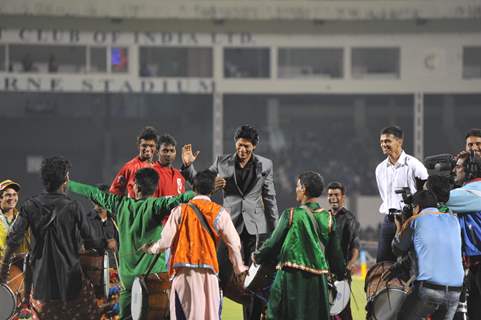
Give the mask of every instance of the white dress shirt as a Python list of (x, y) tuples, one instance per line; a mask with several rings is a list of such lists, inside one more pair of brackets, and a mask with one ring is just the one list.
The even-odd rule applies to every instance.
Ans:
[(382, 203), (378, 211), (383, 214), (388, 214), (390, 209), (401, 210), (404, 205), (401, 194), (396, 194), (395, 191), (403, 188), (404, 187), (409, 187), (412, 194), (416, 193), (416, 187), (415, 178), (426, 180), (428, 177), (428, 173), (423, 163), (414, 157), (409, 155), (402, 151), (402, 152), (396, 164), (391, 164), (388, 157), (377, 166), (375, 172), (378, 189), (382, 200)]

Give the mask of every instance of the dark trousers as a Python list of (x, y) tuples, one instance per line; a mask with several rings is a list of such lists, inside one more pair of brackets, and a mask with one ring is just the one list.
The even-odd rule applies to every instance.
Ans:
[(415, 285), (413, 291), (408, 296), (404, 302), (398, 315), (398, 320), (412, 320), (421, 319), (431, 314), (431, 318), (434, 320), (451, 320), (456, 312), (461, 292), (457, 291), (437, 290), (420, 286), (421, 285)]
[[(252, 235), (247, 232), (245, 227), (240, 235), (241, 242), (243, 247), (243, 253), (242, 251), (243, 260), (246, 265), (250, 265), (252, 261), (251, 259), (251, 255), (256, 249), (256, 242), (259, 247), (263, 243), (266, 238), (266, 235), (259, 235), (259, 237)], [(243, 320), (256, 320), (260, 319), (261, 314), (264, 308), (265, 304), (262, 300), (257, 297), (258, 296), (251, 295), (249, 303), (243, 305)]]
[[(259, 235), (259, 237), (249, 234), (244, 226), (243, 231), (239, 234), (242, 247), (242, 257), (245, 265), (249, 266), (251, 263), (251, 255), (256, 249), (256, 242), (259, 247), (267, 238), (266, 234)], [(220, 270), (219, 271), (219, 277), (221, 284), (226, 283), (230, 280), (231, 275), (233, 271), (232, 266), (229, 260), (227, 248), (223, 242), (220, 242), (218, 249), (218, 258)], [(260, 319), (261, 314), (266, 304), (259, 298), (253, 295), (249, 299), (248, 303), (243, 303), (243, 320), (256, 320)]]
[(391, 243), (395, 236), (396, 228), (394, 221), (394, 215), (385, 215), (381, 228), (378, 240), (378, 245), (376, 262), (387, 261), (391, 261), (395, 262), (396, 258), (392, 251)]
[(481, 319), (481, 265), (477, 265), (470, 268), (469, 274), (469, 278), (467, 286), (468, 288), (468, 301), (467, 299), (468, 307), (468, 315), (469, 319)]

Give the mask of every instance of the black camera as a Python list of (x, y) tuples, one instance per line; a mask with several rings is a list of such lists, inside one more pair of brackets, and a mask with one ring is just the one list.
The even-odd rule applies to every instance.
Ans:
[(396, 194), (401, 194), (402, 196), (403, 201), (404, 205), (401, 212), (402, 220), (403, 221), (404, 221), (410, 218), (413, 214), (413, 208), (414, 210), (413, 201), (413, 195), (412, 195), (409, 187), (402, 187), (404, 188), (395, 191)]
[(454, 172), (453, 170), (455, 166), (456, 162), (453, 155), (449, 154), (441, 154), (429, 156), (424, 159), (424, 164), (428, 172), (429, 176), (434, 176), (434, 175), (447, 177), (454, 181)]

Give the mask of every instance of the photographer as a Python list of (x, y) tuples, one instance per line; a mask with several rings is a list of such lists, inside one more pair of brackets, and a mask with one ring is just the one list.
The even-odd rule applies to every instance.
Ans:
[(397, 255), (403, 255), (411, 251), (413, 259), (416, 280), (413, 289), (404, 302), (399, 313), (398, 319), (405, 319), (409, 320), (420, 319), (432, 313), (432, 319), (452, 319), (456, 311), (462, 287), (464, 274), (462, 265), (460, 227), (458, 220), (454, 215), (440, 212), (437, 208), (438, 200), (431, 190), (423, 190), (415, 193), (412, 198), (413, 214), (402, 226), (399, 219), (395, 219), (396, 227), (396, 234), (392, 244), (393, 252)]
[(469, 293), (468, 300), (468, 315), (470, 319), (481, 319), (481, 279), (481, 159), (479, 154), (472, 152), (470, 153), (463, 151), (458, 157), (455, 168), (455, 183), (463, 187), (452, 190), (447, 205), (453, 212), (457, 213), (461, 228), (463, 241), (463, 255), (465, 259), (465, 264), (469, 268), (470, 276), (468, 277), (467, 288)]

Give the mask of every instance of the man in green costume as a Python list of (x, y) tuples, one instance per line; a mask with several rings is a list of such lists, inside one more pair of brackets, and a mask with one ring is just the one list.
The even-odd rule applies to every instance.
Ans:
[(335, 220), (329, 212), (321, 208), (318, 202), (323, 190), (323, 179), (318, 173), (310, 171), (301, 174), (298, 178), (296, 190), (296, 199), (301, 206), (284, 210), (277, 226), (271, 236), (253, 256), (256, 263), (261, 264), (277, 261), (277, 273), (273, 284), (271, 288), (267, 308), (267, 319), (328, 320), (329, 316), (328, 286), (327, 281), (328, 273), (332, 272), (339, 281), (345, 277), (345, 268), (343, 256), (335, 226)]
[[(69, 187), (70, 191), (84, 196), (97, 203), (102, 207), (116, 214), (116, 219), (119, 230), (120, 243), (119, 250), (119, 272), (122, 288), (120, 295), (120, 319), (131, 319), (131, 287), (136, 276), (145, 274), (155, 257), (138, 250), (143, 244), (152, 243), (159, 239), (163, 228), (161, 222), (170, 211), (181, 203), (185, 203), (194, 197), (194, 192), (187, 192), (177, 196), (156, 198), (152, 197), (157, 187), (159, 177), (156, 171), (150, 168), (138, 169), (135, 175), (134, 191), (136, 198), (134, 199), (101, 191), (96, 187), (83, 184), (70, 180)], [(167, 272), (165, 255), (163, 253), (153, 267), (150, 273)]]

